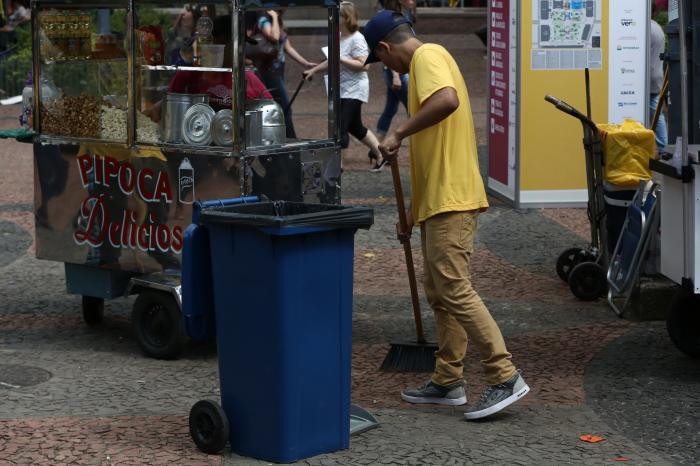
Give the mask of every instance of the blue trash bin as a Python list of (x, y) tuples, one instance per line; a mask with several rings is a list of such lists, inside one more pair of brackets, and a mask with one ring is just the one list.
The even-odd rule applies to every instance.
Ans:
[(257, 196), (205, 201), (198, 201), (193, 204), (193, 215), (192, 222), (186, 229), (183, 236), (183, 246), (181, 270), (182, 313), (185, 331), (189, 337), (195, 340), (205, 340), (215, 337), (215, 315), (214, 311), (210, 253), (209, 233), (206, 227), (200, 225), (199, 217), (202, 209), (214, 206), (220, 206), (250, 203), (255, 203), (260, 200)]
[(359, 228), (369, 228), (373, 222), (373, 211), (369, 208), (276, 201), (202, 209), (199, 221), (209, 230), (222, 406), (230, 427), (229, 442), (233, 451), (241, 455), (277, 462), (291, 462), (319, 454), (347, 448), (349, 444), (352, 304), (354, 233)]

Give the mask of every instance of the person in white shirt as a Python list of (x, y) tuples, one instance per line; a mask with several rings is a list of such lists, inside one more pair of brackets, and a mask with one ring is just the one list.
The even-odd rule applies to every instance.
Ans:
[[(666, 43), (666, 37), (662, 28), (653, 18), (650, 22), (650, 100), (649, 104), (650, 120), (652, 119), (656, 111), (657, 106), (660, 104), (659, 99), (664, 77), (663, 60), (659, 57), (665, 51)], [(661, 112), (655, 131), (657, 147), (658, 150), (663, 150), (668, 142), (668, 135), (665, 117), (663, 112)], [(657, 11), (656, 3), (652, 3), (653, 16)]]
[[(369, 94), (369, 81), (366, 70), (365, 61), (369, 54), (367, 43), (364, 37), (359, 31), (358, 17), (352, 2), (342, 1), (340, 8), (340, 23), (339, 27), (341, 35), (339, 47), (340, 51), (340, 78), (341, 148), (347, 148), (349, 144), (349, 133), (370, 149), (369, 158), (372, 171), (381, 171), (387, 162), (382, 157), (375, 134), (363, 125), (361, 112), (363, 103), (368, 102)], [(316, 72), (327, 70), (329, 61), (325, 61), (304, 72), (304, 76), (309, 81)]]

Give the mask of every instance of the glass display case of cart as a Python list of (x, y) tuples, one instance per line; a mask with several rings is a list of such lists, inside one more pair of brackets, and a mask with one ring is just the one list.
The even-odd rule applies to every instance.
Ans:
[[(38, 0), (34, 3), (33, 26), (35, 48), (34, 75), (40, 77), (40, 99), (35, 99), (34, 126), (43, 141), (79, 144), (86, 140), (132, 146), (146, 145), (232, 154), (248, 148), (248, 152), (298, 150), (309, 143), (329, 148), (335, 141), (335, 91), (304, 100), (305, 112), (299, 115), (295, 133), (291, 115), (291, 89), (301, 90), (301, 72), (309, 63), (323, 61), (322, 50), (328, 49), (330, 39), (314, 38), (309, 62), (294, 50), (283, 26), (281, 7), (274, 15), (282, 33), (267, 69), (249, 57), (249, 53), (262, 53), (266, 39), (260, 29), (270, 11), (249, 0), (241, 3), (222, 1), (192, 6), (187, 3), (167, 3), (163, 0), (128, 2), (124, 0), (94, 0), (90, 2), (62, 0)], [(295, 4), (294, 18), (311, 17), (320, 5), (314, 0)], [(328, 115), (328, 125), (309, 124), (316, 115)], [(295, 59), (285, 74), (284, 56)], [(332, 8), (333, 2), (321, 4)], [(336, 83), (325, 89), (335, 89)]]
[[(186, 4), (170, 5), (170, 10), (178, 12), (176, 16), (159, 14), (165, 10), (162, 3), (139, 2), (135, 8), (135, 65), (136, 144), (204, 146), (226, 146), (226, 150), (231, 150), (232, 104), (231, 95), (232, 81), (231, 50), (225, 43), (231, 41), (231, 3), (199, 5), (193, 8)], [(227, 116), (228, 131), (219, 132), (222, 137), (213, 138), (212, 126), (218, 111), (217, 121)], [(214, 34), (219, 41), (214, 44)]]
[[(229, 153), (233, 150), (234, 125), (241, 121), (242, 138), (238, 147), (270, 150), (313, 141), (328, 140), (331, 136), (327, 126), (298, 125), (296, 137), (287, 137), (285, 116), (292, 114), (282, 103), (289, 102), (294, 86), (300, 89), (301, 72), (304, 68), (296, 62), (286, 66), (297, 72), (288, 89), (278, 89), (284, 82), (285, 41), (291, 41), (283, 30), (282, 41), (274, 47), (278, 56), (271, 70), (260, 69), (248, 56), (249, 51), (265, 40), (260, 31), (260, 24), (267, 11), (257, 6), (236, 18), (234, 6), (231, 2), (200, 4), (193, 7), (185, 3), (170, 5), (168, 9), (180, 11), (175, 18), (155, 14), (163, 9), (162, 0), (139, 2), (135, 5), (135, 73), (136, 143), (171, 147), (175, 145)], [(306, 115), (328, 114), (328, 98), (319, 92), (318, 98), (306, 100)], [(303, 18), (318, 10), (318, 5), (296, 8), (295, 17)], [(317, 37), (312, 61), (320, 61), (322, 50), (328, 43)], [(237, 91), (245, 102), (237, 114), (234, 102)], [(236, 48), (242, 56), (241, 72), (235, 71)], [(275, 72), (281, 73), (276, 85), (265, 77)], [(292, 58), (301, 56), (294, 50)], [(302, 44), (306, 38), (297, 40)], [(279, 97), (282, 91), (285, 99)]]
[(71, 4), (62, 4), (54, 6), (40, 4), (34, 11), (37, 15), (35, 32), (39, 47), (39, 71), (43, 82), (49, 83), (39, 101), (40, 130), (43, 135), (50, 137), (104, 140), (125, 143), (127, 139), (127, 118), (128, 70), (125, 45), (126, 31), (126, 6), (107, 8), (86, 8)]

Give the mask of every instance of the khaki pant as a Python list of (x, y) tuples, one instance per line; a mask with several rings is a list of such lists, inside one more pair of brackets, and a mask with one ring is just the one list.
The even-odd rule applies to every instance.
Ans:
[(439, 349), (436, 353), (436, 368), (431, 380), (435, 383), (444, 386), (463, 380), (463, 361), (467, 348), (467, 340), (471, 340), (480, 354), (487, 384), (492, 385), (505, 382), (514, 375), (516, 370), (511, 361), (511, 355), (507, 350), (500, 330), (471, 283), (470, 263), (477, 223), (478, 211), (450, 212), (436, 215), (424, 221), (421, 226), (421, 242), (424, 259), (424, 285), (427, 298), (435, 316)]

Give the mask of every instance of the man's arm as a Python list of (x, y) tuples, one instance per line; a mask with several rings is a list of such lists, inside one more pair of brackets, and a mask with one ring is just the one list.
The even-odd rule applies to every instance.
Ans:
[(451, 87), (444, 87), (434, 93), (426, 99), (418, 112), (407, 120), (396, 129), (391, 131), (385, 138), (379, 147), (384, 157), (393, 160), (398, 154), (402, 139), (438, 123), (446, 118), (456, 110), (459, 106), (459, 100), (455, 89)]

